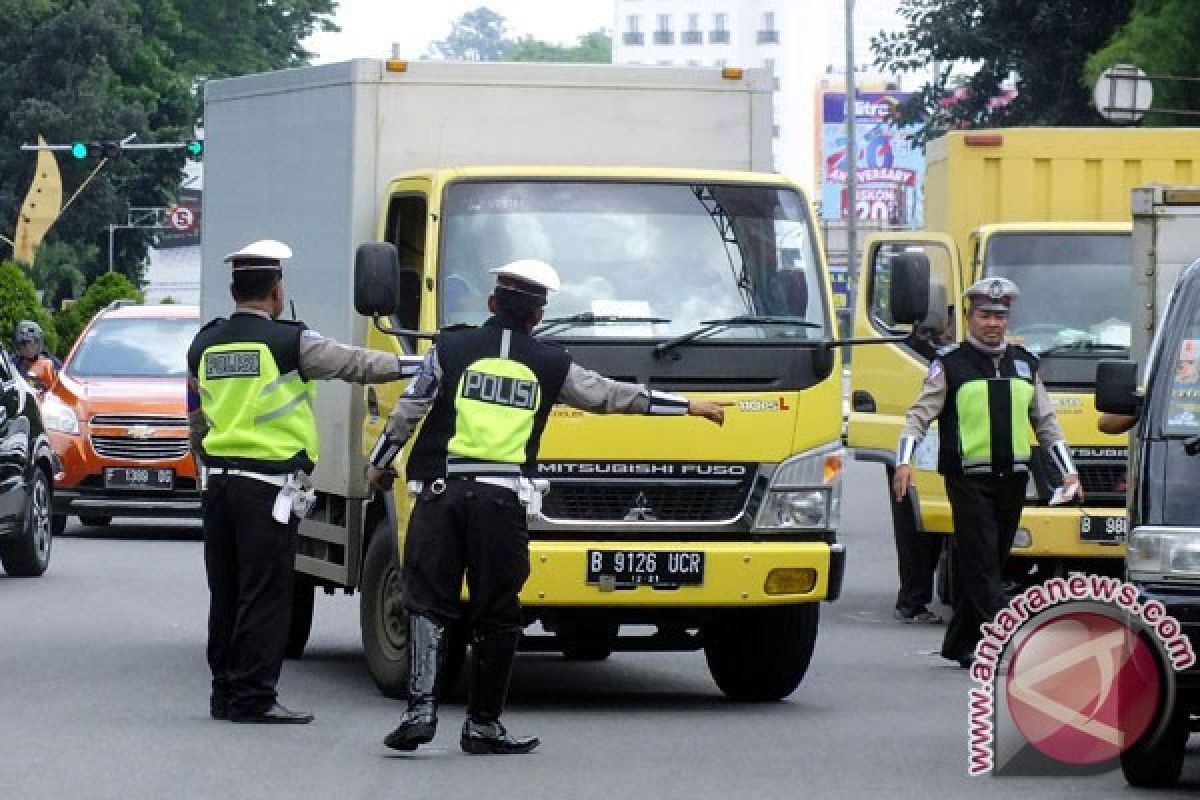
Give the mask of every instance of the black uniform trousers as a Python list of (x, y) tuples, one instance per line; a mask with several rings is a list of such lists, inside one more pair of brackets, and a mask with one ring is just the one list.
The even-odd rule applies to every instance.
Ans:
[(477, 636), (518, 632), (524, 627), (518, 595), (530, 573), (525, 509), (512, 489), (472, 480), (448, 479), (440, 494), (427, 484), (416, 500), (408, 525), (402, 568), (405, 607), (410, 613), (426, 616), (443, 625), (452, 625), (463, 619), (461, 588), (465, 573), (470, 599), (466, 622)]
[(980, 625), (990, 620), (1009, 602), (1003, 588), (1002, 571), (1012, 545), (1023, 507), (1028, 476), (1024, 471), (1010, 474), (977, 476), (946, 475), (945, 483), (951, 507), (955, 532), (954, 553), (954, 569), (957, 600), (953, 617), (946, 632), (941, 653), (944, 657), (955, 660), (970, 656), (981, 636)]
[(293, 514), (287, 526), (274, 521), (271, 511), (280, 487), (250, 477), (212, 475), (203, 497), (203, 522), (205, 561), (210, 595), (208, 658), (213, 677), (213, 697), (227, 699), (231, 716), (267, 711), (276, 700), (276, 686), (282, 666), (290, 623), (298, 520)]
[(923, 532), (919, 530), (910, 492), (897, 502), (891, 489), (896, 471), (890, 466), (887, 470), (887, 483), (893, 526), (900, 586), (895, 607), (911, 615), (922, 611), (932, 602), (934, 576), (944, 539), (944, 534)]

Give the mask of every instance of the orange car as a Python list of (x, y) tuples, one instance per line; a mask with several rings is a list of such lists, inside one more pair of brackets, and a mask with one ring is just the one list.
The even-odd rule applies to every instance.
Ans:
[(201, 508), (196, 468), (189, 448), (186, 406), (186, 351), (200, 324), (196, 306), (172, 305), (134, 305), (118, 300), (96, 315), (82, 333), (64, 363), (57, 380), (42, 402), (42, 415), (54, 449), (63, 466), (55, 478), (53, 527), (56, 533), (63, 530), (68, 515), (77, 515), (84, 525), (106, 525), (115, 516), (200, 518)]

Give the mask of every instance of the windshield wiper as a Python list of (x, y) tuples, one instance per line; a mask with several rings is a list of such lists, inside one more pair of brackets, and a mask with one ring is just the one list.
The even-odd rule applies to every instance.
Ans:
[(1099, 351), (1106, 352), (1126, 352), (1130, 349), (1126, 345), (1081, 341), (1077, 341), (1071, 343), (1055, 345), (1035, 354), (1040, 358), (1049, 355), (1058, 355), (1066, 353), (1083, 353)]
[(820, 329), (822, 325), (797, 317), (742, 315), (728, 318), (702, 321), (701, 326), (689, 332), (658, 344), (653, 349), (654, 356), (659, 357), (664, 353), (680, 345), (701, 337), (732, 327), (759, 325), (786, 325)]
[(583, 312), (578, 314), (564, 317), (545, 319), (533, 331), (534, 335), (540, 335), (552, 331), (558, 331), (572, 328), (608, 324), (635, 323), (667, 323), (671, 321), (667, 318), (646, 316), (598, 315), (592, 312)]

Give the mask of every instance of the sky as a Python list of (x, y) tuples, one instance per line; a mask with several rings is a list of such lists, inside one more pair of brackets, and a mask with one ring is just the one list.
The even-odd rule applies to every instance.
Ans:
[(318, 33), (305, 42), (306, 47), (317, 54), (313, 63), (326, 63), (358, 58), (385, 58), (391, 55), (392, 43), (400, 43), (402, 57), (414, 60), (426, 53), (430, 42), (442, 39), (450, 32), (451, 22), (466, 12), (484, 5), (507, 19), (509, 38), (527, 34), (552, 43), (573, 44), (580, 35), (603, 27), (611, 30), (613, 19), (613, 4), (611, 0), (339, 0), (335, 20), (343, 31), (336, 34)]

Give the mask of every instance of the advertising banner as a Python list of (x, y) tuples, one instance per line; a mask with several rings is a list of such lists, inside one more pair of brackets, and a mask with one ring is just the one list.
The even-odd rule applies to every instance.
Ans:
[[(856, 214), (858, 219), (874, 221), (888, 226), (921, 227), (923, 221), (922, 190), (925, 162), (923, 151), (912, 145), (912, 136), (920, 125), (898, 126), (889, 120), (891, 110), (908, 99), (911, 94), (899, 92), (860, 92), (855, 104), (858, 142), (857, 172), (858, 188)], [(822, 99), (821, 142), (821, 213), (824, 218), (837, 219), (848, 215), (847, 170), (845, 123), (845, 92), (825, 92)]]

